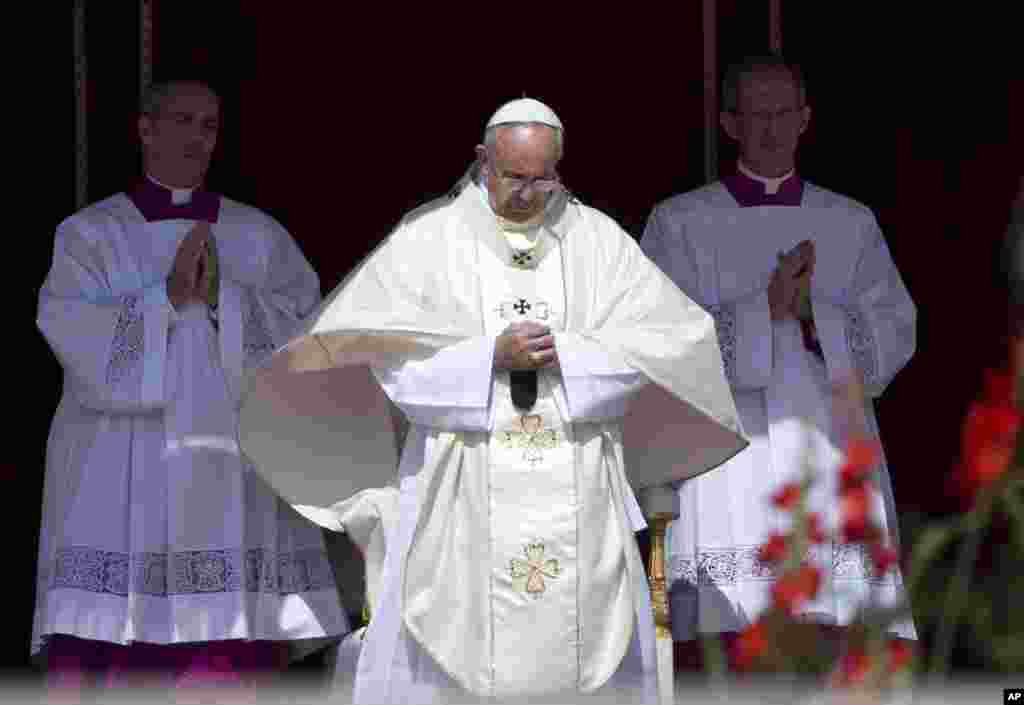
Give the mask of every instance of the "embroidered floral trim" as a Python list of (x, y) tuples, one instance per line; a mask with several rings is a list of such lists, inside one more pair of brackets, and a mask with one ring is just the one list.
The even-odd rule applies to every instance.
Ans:
[(50, 589), (68, 588), (126, 596), (131, 592), (159, 596), (246, 591), (286, 595), (326, 589), (335, 586), (333, 573), (325, 550), (314, 548), (276, 554), (265, 549), (231, 549), (166, 553), (137, 553), (132, 555), (84, 547), (68, 547), (57, 552), (48, 584)]
[(259, 301), (255, 295), (249, 295), (249, 305), (243, 320), (243, 335), (245, 354), (249, 356), (264, 356), (272, 354), (276, 348), (265, 314)]
[(875, 341), (870, 327), (862, 311), (857, 306), (849, 306), (844, 308), (847, 318), (847, 323), (845, 328), (848, 347), (851, 354), (851, 358), (862, 376), (866, 386), (873, 387), (879, 380), (879, 369)]
[[(742, 582), (761, 581), (773, 581), (776, 577), (774, 565), (759, 560), (759, 545), (699, 549), (696, 556), (672, 556), (669, 566), (669, 580), (676, 590), (714, 585), (729, 585)], [(806, 558), (818, 565), (829, 566), (833, 581), (851, 580), (875, 583), (892, 583), (895, 578), (895, 568), (880, 576), (876, 575), (868, 549), (862, 544), (827, 544), (811, 547)]]
[(545, 576), (552, 579), (559, 577), (561, 570), (557, 559), (549, 558), (545, 560), (544, 556), (546, 549), (543, 542), (530, 542), (524, 548), (525, 560), (516, 557), (511, 559), (509, 565), (509, 573), (516, 583), (516, 589), (538, 599), (546, 590)]
[(707, 307), (708, 311), (715, 320), (717, 336), (724, 365), (724, 370), (728, 381), (732, 384), (736, 384), (736, 314), (734, 304)]
[(557, 448), (561, 443), (562, 439), (557, 430), (543, 428), (543, 421), (540, 415), (525, 415), (516, 420), (518, 428), (499, 431), (497, 435), (497, 441), (501, 447), (523, 449), (523, 460), (535, 465), (543, 460), (543, 450)]
[(106, 378), (108, 385), (114, 386), (120, 383), (129, 371), (142, 357), (144, 353), (144, 324), (143, 315), (138, 306), (139, 300), (136, 296), (124, 296), (122, 300), (122, 306), (115, 327), (111, 354), (108, 364)]

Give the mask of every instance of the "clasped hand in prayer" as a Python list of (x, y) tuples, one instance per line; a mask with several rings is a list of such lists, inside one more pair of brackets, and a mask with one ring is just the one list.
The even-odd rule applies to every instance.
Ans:
[(173, 307), (177, 310), (190, 303), (203, 301), (211, 285), (209, 278), (214, 275), (213, 253), (210, 246), (211, 234), (210, 224), (206, 222), (198, 222), (179, 245), (167, 282), (168, 297)]
[(815, 247), (812, 241), (806, 239), (788, 252), (778, 254), (778, 262), (767, 290), (771, 319), (777, 321), (792, 317), (802, 320), (811, 319), (810, 296), (810, 286), (815, 264)]
[(496, 339), (494, 354), (494, 368), (500, 370), (535, 370), (556, 365), (558, 361), (554, 343), (554, 338), (548, 326), (532, 321), (518, 321), (509, 325)]

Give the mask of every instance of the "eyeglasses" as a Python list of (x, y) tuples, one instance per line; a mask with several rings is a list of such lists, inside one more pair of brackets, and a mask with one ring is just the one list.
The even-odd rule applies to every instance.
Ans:
[(561, 188), (562, 185), (558, 177), (527, 178), (508, 176), (505, 175), (495, 169), (497, 175), (509, 190), (517, 192), (522, 191), (529, 187), (541, 193), (549, 193)]
[(789, 119), (802, 112), (804, 106), (803, 106), (776, 111), (764, 111), (746, 112), (735, 110), (731, 112), (735, 115), (749, 118), (757, 122), (766, 123), (775, 120), (783, 121)]

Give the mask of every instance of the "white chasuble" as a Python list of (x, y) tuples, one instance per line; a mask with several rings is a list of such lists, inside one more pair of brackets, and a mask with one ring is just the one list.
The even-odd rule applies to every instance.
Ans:
[[(869, 210), (806, 182), (802, 206), (758, 206), (741, 208), (721, 183), (671, 199), (655, 209), (644, 236), (643, 249), (691, 296), (715, 316), (726, 369), (751, 444), (716, 473), (686, 481), (679, 486), (680, 518), (670, 526), (668, 545), (674, 635), (677, 640), (694, 639), (698, 633), (739, 631), (771, 603), (769, 589), (775, 577), (772, 567), (758, 561), (758, 548), (772, 532), (787, 529), (787, 515), (771, 506), (771, 494), (784, 484), (801, 478), (807, 457), (818, 471), (807, 509), (819, 513), (828, 529), (835, 529), (839, 520), (838, 473), (845, 433), (832, 416), (831, 384), (857, 373), (871, 397), (876, 397), (913, 354), (915, 310)], [(891, 605), (904, 599), (900, 570), (876, 576), (864, 545), (838, 542), (811, 547), (811, 558), (822, 568), (823, 582), (818, 599), (805, 607), (805, 617), (825, 623), (848, 624), (862, 604), (873, 602)], [(805, 239), (815, 242), (816, 261), (811, 294), (814, 321), (823, 357), (806, 348), (798, 321), (770, 321), (766, 290), (779, 255)], [(876, 522), (898, 542), (898, 526), (888, 469), (883, 460), (878, 469), (871, 511)], [(879, 432), (871, 403), (865, 405), (863, 423), (877, 437)], [(914, 638), (914, 626), (909, 620), (893, 625), (897, 635)]]
[(33, 651), (54, 633), (123, 644), (138, 641), (163, 644), (235, 639), (298, 640), (336, 636), (348, 631), (320, 530), (276, 496), (240, 452), (236, 433), (243, 368), (259, 363), (288, 337), (319, 300), (317, 277), (283, 228), (257, 210), (224, 198), (212, 227), (221, 278), (216, 316), (204, 302), (175, 311), (168, 302), (165, 282), (179, 245), (197, 221), (181, 219), (148, 221), (128, 197), (120, 193), (71, 217), (58, 228), (52, 268), (40, 295), (39, 326), (64, 369), (64, 393), (49, 435)]
[[(388, 531), (374, 609), (355, 671), (356, 702), (420, 702), (447, 698), (446, 689), (488, 696), (600, 691), (609, 687), (649, 693), (656, 685), (653, 630), (647, 584), (633, 532), (642, 526), (623, 455), (623, 428), (645, 408), (645, 391), (657, 385), (671, 402), (657, 422), (675, 430), (676, 464), (649, 466), (637, 461), (633, 484), (639, 488), (710, 470), (745, 446), (724, 378), (711, 318), (691, 304), (610, 219), (587, 207), (559, 197), (542, 227), (546, 239), (531, 261), (516, 262), (477, 186), (417, 210), (329, 296), (316, 322), (249, 379), (240, 437), (272, 485), (312, 519), (342, 530), (341, 516), (395, 478), (395, 447), (388, 420), (380, 419), (381, 434), (367, 435), (362, 421), (328, 409), (380, 409), (381, 388), (410, 424), (398, 465), (397, 520)], [(546, 321), (554, 332), (561, 370), (540, 372), (537, 405), (525, 417), (510, 405), (507, 374), (492, 372), (495, 337), (517, 316)], [(259, 462), (276, 454), (286, 463)]]

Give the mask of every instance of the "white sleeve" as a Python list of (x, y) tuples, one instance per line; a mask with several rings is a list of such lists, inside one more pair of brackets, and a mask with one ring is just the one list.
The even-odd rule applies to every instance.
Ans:
[(289, 341), (320, 302), (319, 278), (289, 233), (277, 221), (270, 220), (275, 240), (267, 280), (261, 288), (238, 286), (241, 290), (242, 328), (242, 342), (246, 367), (256, 366), (270, 356), (276, 349)]
[(907, 363), (914, 353), (916, 345), (916, 308), (893, 262), (881, 231), (873, 217), (866, 226), (865, 245), (857, 265), (852, 284), (843, 301), (834, 301), (820, 295), (812, 295), (812, 304), (816, 329), (831, 380), (840, 380), (851, 372), (858, 372), (870, 396), (879, 396), (893, 378)]
[(482, 336), (468, 339), (442, 349), (427, 359), (406, 362), (396, 366), (380, 366), (372, 368), (377, 380), (387, 395), (403, 412), (412, 423), (446, 430), (489, 431), (489, 415), (495, 336)]
[(625, 415), (627, 399), (649, 381), (646, 376), (600, 346), (597, 342), (574, 333), (555, 333), (555, 343), (568, 404), (569, 420), (592, 422), (620, 418)]
[(67, 221), (57, 229), (52, 267), (40, 292), (37, 324), (66, 373), (71, 392), (82, 405), (101, 411), (124, 413), (140, 412), (161, 408), (165, 403), (164, 380), (166, 365), (168, 328), (177, 317), (167, 297), (166, 284), (161, 282), (148, 288), (119, 295), (112, 293), (100, 250)]

